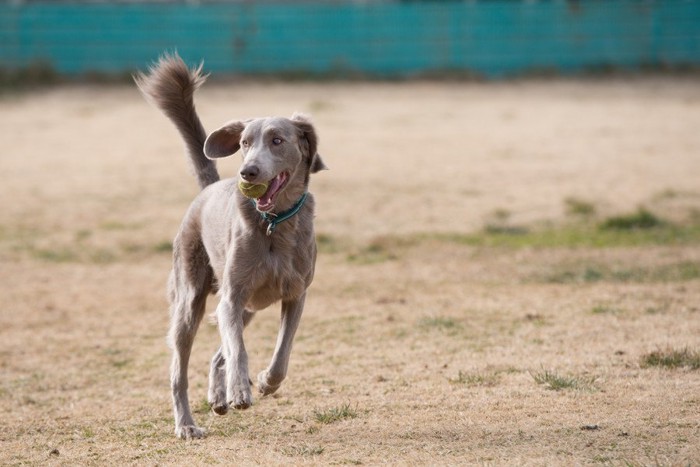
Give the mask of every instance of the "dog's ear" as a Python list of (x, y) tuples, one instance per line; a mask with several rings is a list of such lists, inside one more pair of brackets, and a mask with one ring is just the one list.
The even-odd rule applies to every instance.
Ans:
[(328, 170), (328, 168), (324, 163), (318, 153), (316, 153), (312, 160), (310, 168), (310, 173), (316, 173), (323, 170)]
[(292, 123), (293, 122), (300, 132), (300, 145), (302, 150), (305, 154), (309, 161), (310, 173), (314, 173), (327, 169), (320, 156), (317, 152), (318, 142), (318, 138), (315, 129), (312, 124), (309, 117), (300, 113), (294, 113), (291, 118)]
[(204, 153), (208, 159), (215, 159), (230, 156), (240, 149), (240, 138), (245, 126), (243, 122), (235, 121), (227, 124), (211, 133), (207, 138), (204, 145)]

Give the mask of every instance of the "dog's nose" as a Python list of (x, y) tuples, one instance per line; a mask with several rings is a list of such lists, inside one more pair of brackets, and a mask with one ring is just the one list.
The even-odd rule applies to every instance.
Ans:
[(240, 172), (241, 177), (245, 180), (248, 181), (252, 181), (258, 176), (260, 172), (258, 167), (254, 165), (250, 166), (247, 166), (242, 168)]

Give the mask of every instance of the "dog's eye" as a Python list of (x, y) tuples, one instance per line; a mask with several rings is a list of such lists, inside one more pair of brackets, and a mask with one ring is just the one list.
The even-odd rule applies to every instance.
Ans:
[(278, 138), (273, 138), (272, 143), (275, 145), (280, 145), (282, 143), (282, 139)]
[(244, 147), (248, 147), (249, 145), (248, 141), (247, 140), (243, 140), (242, 142), (241, 140), (241, 145)]

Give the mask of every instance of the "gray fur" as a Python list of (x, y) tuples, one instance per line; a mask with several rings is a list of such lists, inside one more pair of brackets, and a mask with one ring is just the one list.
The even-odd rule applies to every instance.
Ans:
[(134, 78), (137, 85), (145, 97), (163, 111), (176, 126), (185, 141), (189, 156), (201, 188), (218, 181), (219, 177), (215, 162), (205, 157), (203, 150), (206, 134), (195, 110), (193, 99), (194, 92), (206, 81), (206, 76), (201, 75), (202, 65), (191, 71), (178, 56), (165, 54), (149, 71), (150, 76), (139, 72)]
[(326, 168), (316, 150), (318, 142), (314, 127), (305, 116), (294, 114), (291, 119), (277, 117), (230, 122), (206, 138), (193, 104), (192, 94), (205, 81), (200, 68), (190, 70), (177, 55), (166, 55), (146, 73), (135, 76), (139, 89), (173, 121), (185, 142), (202, 191), (194, 200), (186, 214), (173, 245), (173, 267), (169, 281), (169, 291), (171, 319), (169, 343), (172, 348), (171, 383), (175, 420), (175, 434), (181, 438), (201, 438), (205, 431), (195, 424), (188, 402), (188, 364), (193, 340), (204, 313), (207, 295), (218, 290), (220, 300), (215, 312), (221, 336), (221, 346), (212, 359), (210, 371), (208, 399), (215, 414), (225, 414), (229, 408), (246, 409), (253, 403), (247, 356), (243, 339), (243, 330), (257, 311), (281, 300), (281, 322), (275, 350), (269, 366), (257, 376), (258, 389), (261, 395), (274, 394), (286, 376), (292, 342), (302, 314), (307, 289), (313, 279), (316, 253), (313, 225), (314, 199), (310, 193), (299, 214), (278, 225), (271, 237), (266, 235), (266, 225), (254, 205), (238, 191), (238, 178), (218, 181), (219, 177), (212, 159), (230, 155), (242, 147), (244, 158), (240, 171), (248, 181), (259, 184), (276, 178), (287, 181), (269, 204), (259, 201), (257, 207), (273, 213), (283, 212), (291, 207), (308, 188), (309, 174)]

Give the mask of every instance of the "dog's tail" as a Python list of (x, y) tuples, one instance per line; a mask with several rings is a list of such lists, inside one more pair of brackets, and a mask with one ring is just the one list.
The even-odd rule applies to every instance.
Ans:
[(205, 81), (207, 76), (202, 74), (202, 65), (196, 68), (190, 69), (176, 53), (163, 55), (158, 62), (151, 66), (147, 74), (139, 72), (134, 76), (134, 80), (146, 99), (156, 105), (175, 125), (179, 131), (186, 145), (188, 154), (198, 180), (199, 186), (203, 188), (219, 180), (219, 175), (214, 161), (206, 158), (203, 149), (206, 138), (206, 133), (195, 109), (193, 98), (193, 94)]

